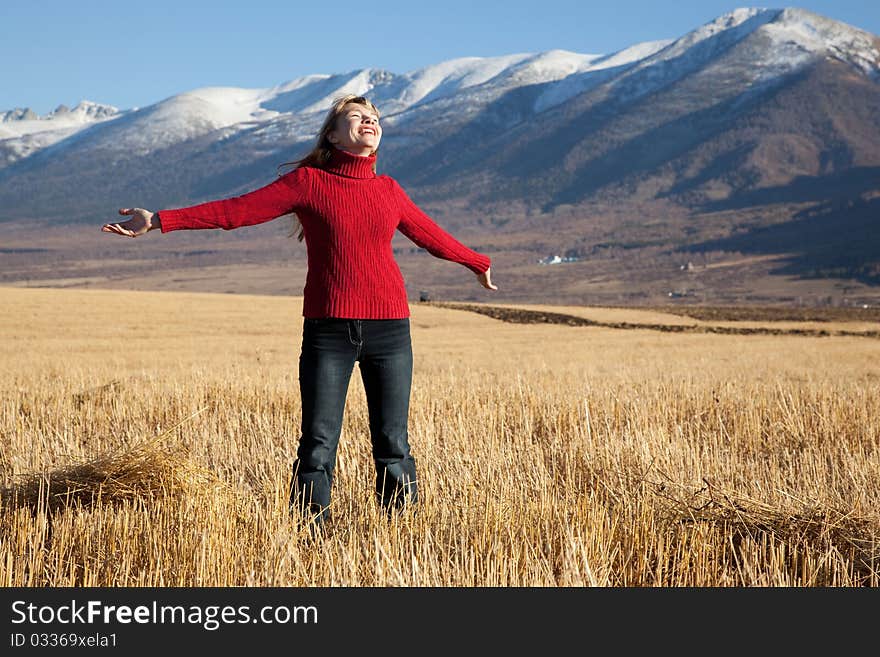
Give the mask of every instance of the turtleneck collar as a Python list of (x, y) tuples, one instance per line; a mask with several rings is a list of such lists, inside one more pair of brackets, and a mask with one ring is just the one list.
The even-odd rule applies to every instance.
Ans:
[(327, 171), (348, 177), (364, 179), (377, 177), (373, 169), (377, 158), (375, 154), (367, 156), (360, 156), (338, 148), (333, 148), (331, 157), (326, 167)]

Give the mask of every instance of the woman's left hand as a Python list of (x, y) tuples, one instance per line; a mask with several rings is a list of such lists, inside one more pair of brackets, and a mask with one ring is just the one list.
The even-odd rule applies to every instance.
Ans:
[(491, 283), (491, 268), (488, 268), (485, 272), (477, 275), (479, 281), (481, 285), (488, 289), (493, 290), (498, 290), (497, 286)]

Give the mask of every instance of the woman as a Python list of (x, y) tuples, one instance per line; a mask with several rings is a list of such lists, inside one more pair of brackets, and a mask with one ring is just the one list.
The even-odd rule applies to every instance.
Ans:
[(329, 517), (332, 481), (346, 395), (355, 360), (359, 362), (368, 405), (377, 498), (387, 512), (417, 501), (416, 467), (408, 439), (408, 416), (413, 364), (408, 302), (403, 278), (390, 246), (396, 229), (436, 257), (456, 262), (473, 271), (484, 288), (497, 290), (490, 277), (490, 258), (461, 244), (420, 210), (392, 177), (375, 174), (376, 156), (382, 134), (377, 108), (363, 96), (347, 95), (333, 102), (313, 148), (293, 170), (264, 187), (237, 197), (213, 201), (185, 208), (153, 212), (139, 208), (122, 208), (118, 213), (132, 217), (124, 222), (104, 224), (102, 231), (135, 238), (157, 228), (163, 233), (175, 230), (221, 228), (226, 230), (265, 222), (295, 212), (301, 226), (300, 239), (306, 240), (308, 267), (304, 292), (302, 349), (298, 366), (302, 406), (301, 433), (291, 486), (290, 505), (320, 524)]

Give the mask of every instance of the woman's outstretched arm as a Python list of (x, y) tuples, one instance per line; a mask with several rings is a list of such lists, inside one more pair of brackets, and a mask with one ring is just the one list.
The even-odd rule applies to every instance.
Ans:
[(491, 282), (490, 273), (491, 258), (467, 247), (442, 228), (435, 222), (414, 203), (396, 181), (392, 181), (399, 202), (400, 214), (398, 229), (412, 241), (436, 257), (462, 264), (476, 274), (480, 283), (488, 289), (495, 290), (499, 289)]
[(307, 168), (303, 167), (294, 170), (263, 187), (239, 196), (226, 199), (211, 201), (189, 207), (176, 209), (165, 209), (155, 212), (140, 208), (121, 208), (118, 213), (132, 216), (128, 221), (103, 224), (102, 231), (132, 237), (140, 236), (152, 230), (159, 229), (164, 233), (175, 230), (188, 230), (221, 228), (225, 230), (262, 223), (291, 212), (301, 207), (307, 194), (308, 180)]

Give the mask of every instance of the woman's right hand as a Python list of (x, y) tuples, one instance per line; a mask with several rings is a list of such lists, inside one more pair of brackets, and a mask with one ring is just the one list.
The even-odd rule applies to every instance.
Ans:
[(108, 232), (130, 237), (136, 237), (142, 235), (151, 230), (159, 228), (158, 222), (154, 220), (155, 213), (141, 208), (122, 208), (118, 210), (120, 215), (131, 215), (132, 218), (122, 222), (104, 224), (102, 227), (102, 232)]
[(488, 289), (492, 290), (496, 290), (499, 288), (491, 282), (491, 268), (488, 268), (486, 271), (480, 274), (476, 274), (481, 285)]

